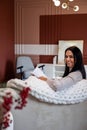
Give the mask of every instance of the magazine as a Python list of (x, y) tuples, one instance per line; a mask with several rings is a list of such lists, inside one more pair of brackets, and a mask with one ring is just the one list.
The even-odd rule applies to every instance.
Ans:
[(33, 75), (37, 77), (46, 77), (47, 79), (47, 77), (44, 73), (40, 68), (37, 67), (34, 69), (35, 70), (31, 72), (31, 75)]

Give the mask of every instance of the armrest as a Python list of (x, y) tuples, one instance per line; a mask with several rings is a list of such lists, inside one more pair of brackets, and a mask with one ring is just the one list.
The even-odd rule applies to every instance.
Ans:
[(41, 65), (39, 66), (38, 67), (38, 68), (42, 68), (43, 71), (45, 65)]
[(23, 67), (24, 66), (20, 66), (16, 68), (20, 70), (19, 74), (20, 72), (21, 75), (21, 79), (23, 79), (23, 69), (22, 71)]
[(20, 69), (20, 73), (24, 72), (22, 70), (23, 66), (19, 66), (19, 67), (16, 68), (19, 69)]

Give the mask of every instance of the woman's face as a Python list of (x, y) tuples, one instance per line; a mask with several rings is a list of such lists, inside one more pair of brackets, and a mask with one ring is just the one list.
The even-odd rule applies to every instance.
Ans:
[(69, 68), (71, 70), (74, 66), (75, 62), (73, 53), (69, 50), (67, 50), (65, 56), (65, 62)]

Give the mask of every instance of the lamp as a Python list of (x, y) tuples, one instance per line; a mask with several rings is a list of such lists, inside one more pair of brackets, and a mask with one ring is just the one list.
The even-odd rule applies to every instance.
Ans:
[(60, 1), (58, 0), (53, 0), (55, 6), (60, 6)]
[(79, 6), (77, 5), (72, 6), (69, 4), (75, 0), (68, 0), (65, 2), (61, 3), (60, 0), (51, 0), (53, 1), (55, 6), (57, 6), (57, 7), (61, 5), (62, 9), (67, 9), (68, 11), (70, 7), (71, 9), (72, 7), (73, 11), (78, 11), (79, 10)]

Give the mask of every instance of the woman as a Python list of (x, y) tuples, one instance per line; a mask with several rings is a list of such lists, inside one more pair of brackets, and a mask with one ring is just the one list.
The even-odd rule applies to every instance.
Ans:
[(65, 60), (64, 58), (65, 64), (65, 71), (63, 77), (60, 79), (55, 78), (54, 80), (48, 79), (41, 77), (39, 78), (46, 81), (52, 89), (56, 91), (66, 89), (64, 88), (68, 88), (70, 87), (79, 81), (83, 79), (86, 79), (86, 74), (85, 69), (83, 63), (82, 54), (79, 48), (75, 46), (72, 46), (68, 48), (65, 50)]

